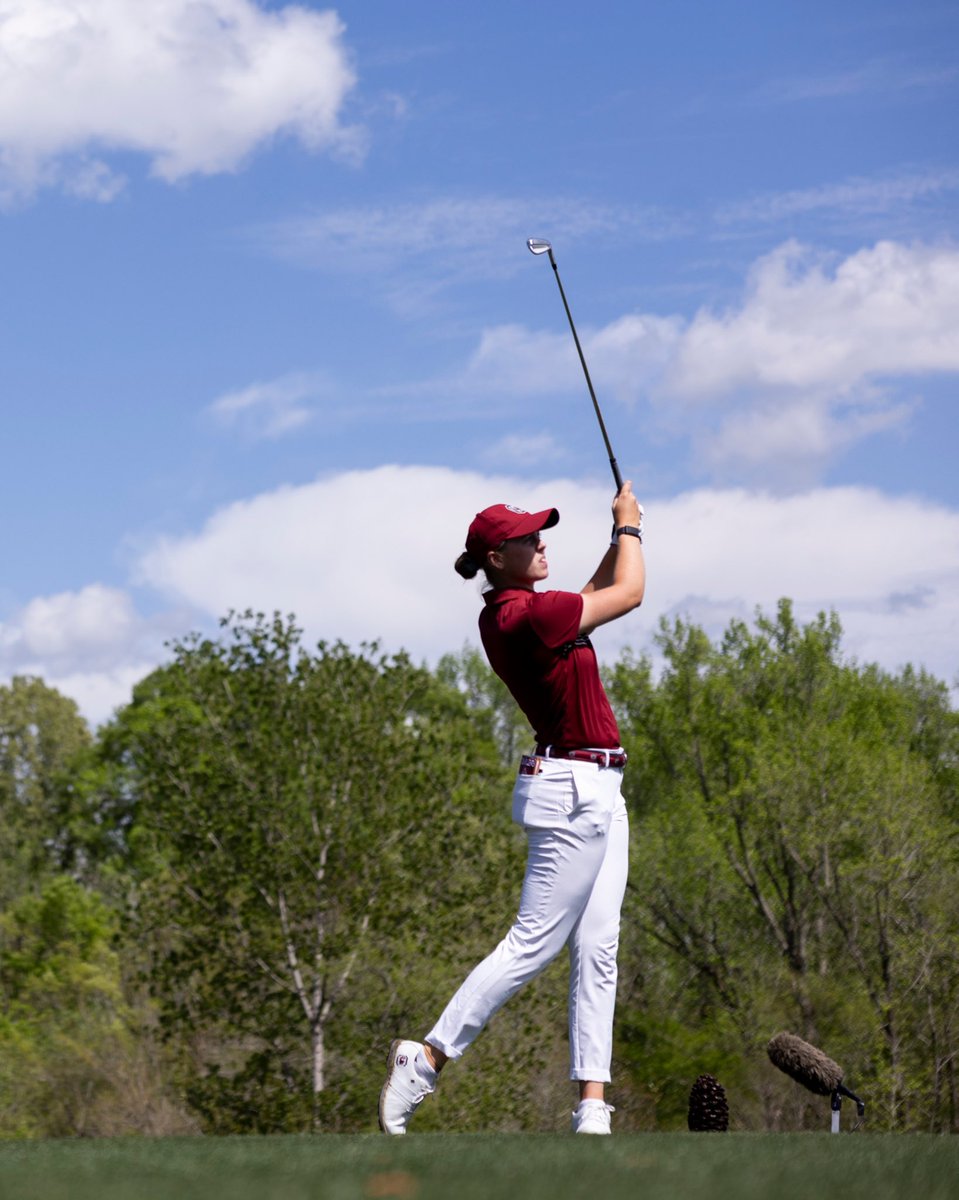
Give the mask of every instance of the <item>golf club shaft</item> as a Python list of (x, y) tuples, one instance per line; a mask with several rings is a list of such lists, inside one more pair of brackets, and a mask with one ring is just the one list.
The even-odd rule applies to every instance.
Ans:
[(588, 369), (566, 297), (553, 253), (549, 247), (548, 255), (557, 282), (564, 307), (573, 336), (605, 445), (617, 490), (618, 493), (623, 487), (623, 481), (607, 432)]

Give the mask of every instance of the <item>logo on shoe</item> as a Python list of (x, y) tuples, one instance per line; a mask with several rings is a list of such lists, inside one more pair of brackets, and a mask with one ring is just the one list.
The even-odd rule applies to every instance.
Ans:
[(396, 1065), (400, 1067), (405, 1067), (408, 1062), (408, 1056), (400, 1054), (396, 1058)]

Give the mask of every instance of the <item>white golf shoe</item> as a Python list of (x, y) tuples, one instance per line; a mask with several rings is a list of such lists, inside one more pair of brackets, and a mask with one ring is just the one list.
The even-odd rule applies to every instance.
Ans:
[(421, 1043), (405, 1040), (395, 1040), (391, 1046), (388, 1059), (387, 1077), (380, 1094), (379, 1107), (379, 1126), (383, 1132), (392, 1135), (405, 1135), (410, 1120), (419, 1104), (434, 1091), (434, 1084), (418, 1070), (415, 1064), (416, 1055), (424, 1050)]
[(572, 1133), (580, 1134), (611, 1135), (610, 1115), (615, 1109), (602, 1100), (594, 1099), (582, 1100), (572, 1115)]

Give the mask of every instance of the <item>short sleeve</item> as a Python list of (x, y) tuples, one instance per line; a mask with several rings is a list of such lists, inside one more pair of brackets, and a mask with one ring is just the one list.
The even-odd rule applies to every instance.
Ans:
[(582, 617), (583, 599), (582, 594), (559, 591), (549, 591), (535, 594), (528, 610), (529, 623), (534, 632), (546, 646), (555, 649), (575, 639), (578, 635)]

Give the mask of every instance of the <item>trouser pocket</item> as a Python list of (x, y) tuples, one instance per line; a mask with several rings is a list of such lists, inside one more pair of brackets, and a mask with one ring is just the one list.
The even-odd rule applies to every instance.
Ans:
[(512, 818), (516, 823), (528, 828), (554, 828), (566, 825), (575, 803), (575, 792), (572, 764), (567, 760), (535, 759), (540, 768), (535, 774), (524, 773), (522, 766), (514, 784), (512, 800)]
[(608, 832), (620, 793), (621, 771), (614, 768), (602, 768), (591, 763), (572, 762), (573, 803), (569, 813), (569, 821), (591, 828), (595, 836), (604, 836)]

